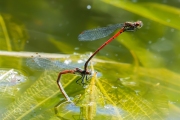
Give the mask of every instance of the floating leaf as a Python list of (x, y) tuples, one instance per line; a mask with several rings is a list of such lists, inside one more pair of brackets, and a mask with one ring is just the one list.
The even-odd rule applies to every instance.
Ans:
[[(48, 100), (56, 96), (59, 92), (58, 85), (57, 87), (56, 80), (57, 74), (45, 71), (44, 74), (42, 74), (40, 78), (19, 97), (14, 101), (16, 102), (11, 103), (7, 109), (7, 111), (3, 114), (3, 118), (4, 120), (9, 119), (7, 120), (16, 119), (30, 119), (32, 115), (33, 116), (37, 116), (39, 112), (38, 111), (41, 111), (41, 109), (45, 109), (44, 107), (48, 108), (48, 104), (51, 106), (49, 103), (53, 101)], [(69, 82), (63, 85), (65, 86), (66, 87)], [(37, 112), (37, 114), (33, 112), (33, 111), (37, 111)]]
[[(126, 119), (130, 120), (143, 119), (156, 119), (161, 120), (159, 119), (164, 119), (168, 112), (168, 101), (167, 97), (163, 94), (159, 95), (162, 91), (161, 87), (156, 87), (156, 89), (151, 86), (153, 90), (154, 91), (148, 90), (152, 92), (146, 92), (147, 97), (148, 96), (152, 95), (154, 100), (154, 101), (149, 100), (149, 99), (142, 95), (138, 94), (132, 89), (123, 85), (117, 81), (117, 83), (111, 82), (102, 78), (98, 80), (99, 79), (96, 79), (92, 78), (90, 83), (89, 85), (85, 90), (84, 94), (81, 95), (74, 100), (74, 103), (70, 103), (66, 102), (62, 103), (61, 104), (58, 109), (59, 109), (58, 115), (62, 118), (67, 119), (81, 119), (94, 120), (103, 119), (107, 120), (112, 119)], [(155, 96), (160, 96), (157, 98), (153, 97)], [(111, 87), (114, 86), (116, 87)]]
[[(54, 72), (46, 71), (38, 78), (35, 83), (31, 86), (22, 94), (18, 96), (16, 100), (9, 105), (6, 111), (4, 111), (3, 116), (4, 119), (28, 119), (32, 116), (35, 118), (47, 119), (57, 118), (54, 111), (54, 107), (60, 100), (60, 107), (58, 107), (58, 117), (61, 119), (78, 119), (82, 118), (91, 119), (103, 119), (107, 120), (112, 119), (135, 119), (165, 119), (168, 112), (168, 102), (169, 98), (173, 98), (173, 95), (166, 95), (165, 92), (166, 91), (177, 94), (180, 92), (175, 89), (179, 87), (178, 81), (180, 77), (179, 75), (165, 69), (153, 69), (123, 63), (119, 63), (111, 61), (102, 61), (94, 59), (97, 63), (95, 65), (95, 70), (101, 71), (101, 77), (92, 77), (91, 81), (88, 88), (83, 89), (82, 87), (75, 83), (73, 76), (68, 74), (63, 76), (61, 81), (66, 92), (74, 102), (74, 104), (67, 102), (62, 102), (65, 100), (62, 94), (59, 94), (62, 96), (56, 96), (60, 93), (57, 85), (56, 84), (56, 78), (58, 73)], [(133, 70), (138, 67), (138, 71)], [(164, 76), (160, 77), (162, 73)], [(49, 117), (45, 116), (49, 114)], [(138, 72), (138, 76), (136, 73)]]
[(107, 120), (112, 119), (122, 119), (120, 115), (117, 111), (117, 108), (110, 105), (107, 105), (105, 106), (106, 101), (103, 95), (96, 85), (96, 74), (94, 74), (89, 84), (82, 95), (77, 96), (73, 101), (75, 103), (67, 102), (61, 103), (58, 107), (58, 116), (60, 116), (60, 118), (67, 119), (81, 119), (94, 120), (103, 119)]

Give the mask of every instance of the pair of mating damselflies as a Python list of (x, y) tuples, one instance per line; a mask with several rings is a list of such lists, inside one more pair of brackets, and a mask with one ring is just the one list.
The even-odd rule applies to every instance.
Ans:
[(49, 69), (49, 70), (53, 69), (57, 69), (62, 70), (58, 75), (57, 82), (58, 85), (60, 90), (68, 102), (70, 100), (63, 88), (60, 82), (61, 76), (63, 74), (71, 73), (72, 74), (79, 74), (81, 77), (75, 82), (78, 82), (81, 78), (81, 84), (84, 85), (85, 83), (85, 79), (86, 81), (88, 80), (87, 76), (92, 74), (87, 70), (88, 64), (93, 57), (102, 49), (108, 44), (122, 33), (127, 31), (127, 32), (131, 31), (135, 31), (137, 29), (141, 28), (143, 25), (144, 24), (140, 21), (136, 21), (138, 22), (128, 22), (112, 25), (105, 27), (88, 30), (85, 31), (81, 33), (78, 37), (79, 40), (82, 41), (90, 41), (95, 40), (106, 37), (116, 30), (120, 28), (120, 30), (113, 36), (109, 39), (96, 50), (89, 58), (85, 63), (84, 66), (84, 70), (82, 70), (79, 68), (70, 69), (73, 68), (68, 65), (62, 64), (61, 62), (57, 61), (53, 61), (49, 59), (36, 57), (31, 60), (28, 60), (27, 63), (30, 67), (34, 67), (44, 69)]

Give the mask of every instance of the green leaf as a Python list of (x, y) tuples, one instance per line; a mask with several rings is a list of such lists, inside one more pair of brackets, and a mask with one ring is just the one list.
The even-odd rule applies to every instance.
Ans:
[[(103, 119), (107, 120), (112, 119), (131, 119), (135, 120), (140, 118), (145, 119), (164, 119), (168, 112), (168, 100), (166, 95), (162, 94), (163, 89), (158, 85), (153, 84), (141, 83), (143, 87), (143, 85), (150, 88), (141, 94), (137, 94), (134, 89), (130, 86), (126, 86), (122, 84), (119, 80), (115, 82), (116, 81), (112, 79), (106, 79), (106, 76), (103, 77), (99, 79), (94, 76), (93, 77), (89, 85), (85, 90), (83, 95), (76, 97), (72, 103), (65, 102), (60, 104), (59, 109), (58, 107), (59, 111), (58, 116), (59, 114), (60, 118), (67, 119), (81, 119), (94, 120)], [(137, 84), (138, 84), (142, 81), (138, 80), (131, 80), (133, 81)], [(113, 64), (117, 67), (118, 66), (122, 68), (125, 68), (119, 64)], [(118, 73), (121, 74), (121, 72), (117, 70)], [(127, 68), (123, 70), (125, 70), (129, 71)], [(145, 76), (143, 77), (149, 77), (147, 76), (149, 75)], [(135, 87), (139, 88), (138, 86)]]
[[(15, 120), (22, 119), (31, 119), (32, 116), (37, 116), (43, 111), (46, 109), (51, 109), (50, 112), (54, 113), (53, 109), (52, 108), (53, 106), (51, 102), (55, 101), (53, 99), (59, 92), (59, 90), (57, 84), (56, 85), (57, 74), (50, 72), (45, 71), (35, 83), (30, 87), (22, 94), (14, 101), (16, 102), (11, 103), (7, 109), (8, 110), (4, 113), (2, 118), (5, 120), (8, 119), (17, 119)], [(70, 79), (70, 82), (68, 82), (65, 84), (61, 83), (64, 85), (65, 89), (66, 87), (71, 81)], [(46, 116), (42, 116), (43, 114), (39, 115), (45, 118), (50, 115), (48, 111), (48, 115), (47, 113)], [(35, 113), (32, 111), (36, 111), (36, 113)], [(54, 115), (53, 113), (52, 115)]]
[[(65, 119), (78, 119), (78, 118), (90, 120), (103, 119), (107, 119), (105, 120), (112, 119), (122, 119), (116, 107), (112, 107), (111, 109), (107, 108), (104, 107), (106, 102), (105, 98), (96, 84), (97, 80), (96, 73), (94, 73), (89, 84), (85, 89), (83, 95), (80, 95), (75, 98), (72, 103), (65, 102), (59, 105), (58, 108), (59, 109), (58, 116)], [(109, 112), (113, 112), (114, 109), (116, 111), (112, 114), (99, 113), (99, 109), (100, 111)], [(71, 109), (68, 109), (69, 108)]]
[[(75, 83), (75, 76), (70, 74), (63, 75), (61, 82), (66, 92), (71, 99), (75, 103), (64, 102), (65, 98), (63, 96), (60, 92), (56, 83), (58, 73), (54, 72), (46, 71), (38, 78), (36, 80), (24, 93), (16, 96), (16, 100), (9, 105), (6, 111), (4, 111), (2, 115), (2, 119), (30, 119), (33, 115), (33, 119), (79, 119), (83, 118), (96, 120), (101, 119), (107, 120), (112, 119), (129, 119), (134, 120), (142, 118), (143, 119), (164, 119), (168, 113), (168, 99), (174, 99), (173, 94), (179, 94), (178, 88), (179, 88), (178, 80), (180, 79), (180, 76), (166, 69), (152, 69), (129, 64), (113, 62), (114, 61), (105, 61), (94, 59), (95, 63), (95, 70), (98, 70), (97, 76), (93, 76), (87, 88), (83, 89), (82, 87)], [(59, 101), (60, 103), (58, 108), (57, 117), (55, 113), (54, 107)], [(75, 57), (71, 57), (67, 59), (73, 58), (72, 61), (75, 60)], [(166, 92), (173, 93), (171, 94), (166, 94)], [(163, 73), (163, 77), (158, 77), (162, 75)], [(133, 70), (137, 68), (137, 70)]]

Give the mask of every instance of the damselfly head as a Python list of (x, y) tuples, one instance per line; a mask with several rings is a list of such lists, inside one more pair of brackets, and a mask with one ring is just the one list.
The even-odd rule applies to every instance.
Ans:
[(125, 22), (124, 27), (125, 31), (135, 31), (138, 27), (138, 29), (142, 27), (143, 25), (142, 21), (139, 21), (135, 22)]
[(135, 25), (139, 30), (143, 25), (142, 21), (137, 21), (136, 23), (135, 21)]
[(75, 68), (75, 72), (78, 73), (82, 73), (83, 71), (83, 70), (79, 68)]

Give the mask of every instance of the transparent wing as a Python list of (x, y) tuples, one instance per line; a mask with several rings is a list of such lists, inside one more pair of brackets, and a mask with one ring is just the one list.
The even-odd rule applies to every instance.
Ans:
[(86, 30), (81, 33), (78, 37), (79, 41), (89, 41), (96, 40), (102, 38), (103, 38), (109, 35), (113, 32), (119, 28), (123, 27), (124, 25), (124, 23), (120, 23), (120, 24), (111, 25), (106, 27), (92, 29), (90, 30)]
[(27, 66), (28, 66), (33, 69), (40, 70), (48, 70), (59, 71), (65, 69), (73, 69), (75, 68), (67, 64), (60, 62), (59, 61), (46, 58), (34, 57), (35, 58), (28, 59), (26, 62)]

